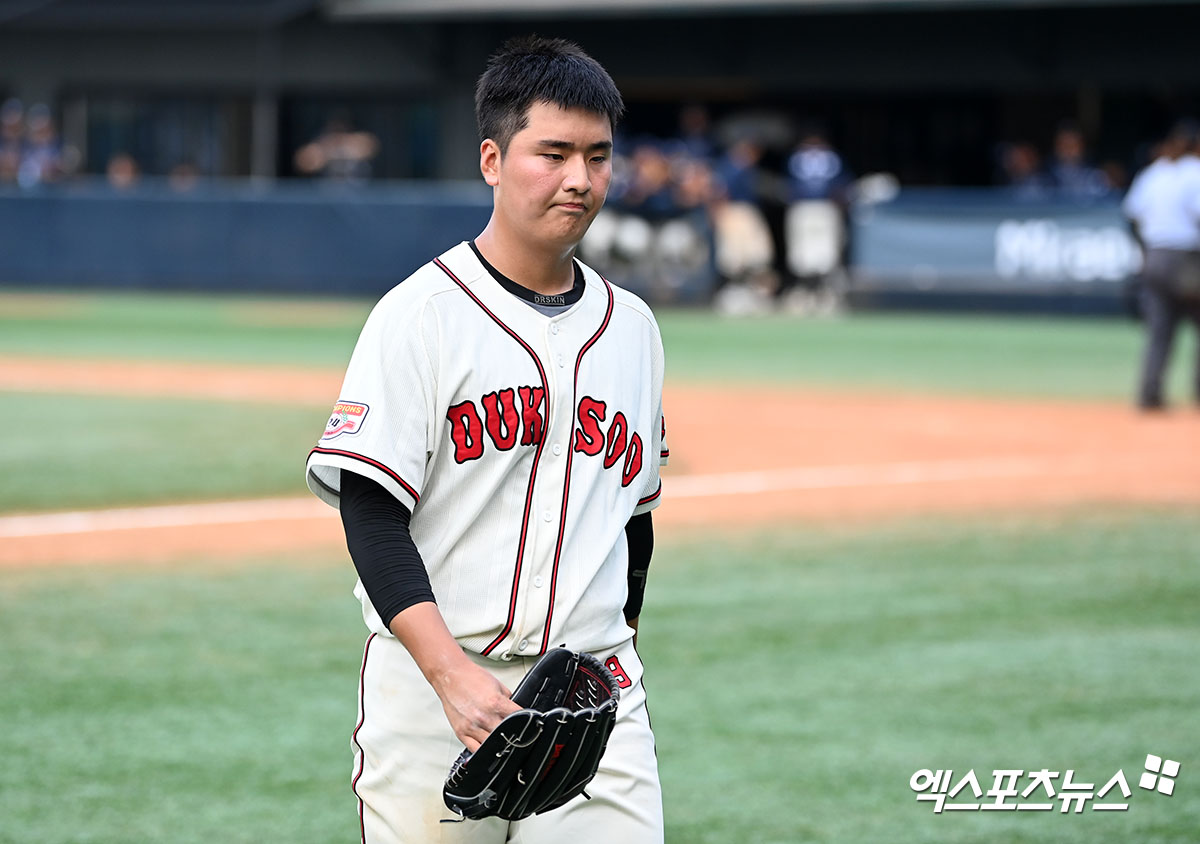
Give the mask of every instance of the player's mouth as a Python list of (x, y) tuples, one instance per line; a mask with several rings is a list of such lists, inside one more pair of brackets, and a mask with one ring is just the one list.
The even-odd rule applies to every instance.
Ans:
[(558, 203), (556, 207), (558, 207), (566, 211), (574, 213), (582, 213), (587, 211), (588, 209), (586, 205), (582, 203)]

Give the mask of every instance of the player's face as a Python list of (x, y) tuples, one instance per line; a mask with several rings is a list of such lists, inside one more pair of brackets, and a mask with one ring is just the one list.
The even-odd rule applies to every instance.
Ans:
[(604, 203), (611, 179), (612, 132), (608, 117), (582, 109), (564, 109), (548, 103), (535, 103), (530, 107), (527, 126), (513, 137), (503, 156), (491, 141), (485, 141), (482, 148), (481, 168), (487, 182), (495, 188), (495, 211), (513, 231), (529, 241), (567, 248), (577, 244)]

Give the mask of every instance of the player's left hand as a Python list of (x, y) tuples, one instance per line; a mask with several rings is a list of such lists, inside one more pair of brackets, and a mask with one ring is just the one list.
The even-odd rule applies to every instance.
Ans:
[(492, 673), (466, 660), (460, 665), (443, 675), (435, 690), (438, 694), (448, 721), (457, 736), (470, 751), (474, 752), (484, 740), (506, 716), (521, 708), (511, 700), (511, 692)]
[(615, 720), (620, 691), (614, 675), (593, 654), (572, 652), (560, 646), (542, 657), (518, 686), (512, 697), (520, 709), (502, 721), (478, 747), (465, 750), (454, 763), (442, 789), (446, 806), (464, 818), (479, 819), (495, 815), (513, 821), (560, 807), (580, 794), (596, 774)]

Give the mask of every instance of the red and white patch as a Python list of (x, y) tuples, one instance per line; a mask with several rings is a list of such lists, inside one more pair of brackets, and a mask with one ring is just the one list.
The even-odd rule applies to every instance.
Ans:
[(355, 434), (359, 432), (369, 409), (367, 405), (359, 403), (340, 401), (335, 404), (322, 439), (327, 440), (343, 435)]

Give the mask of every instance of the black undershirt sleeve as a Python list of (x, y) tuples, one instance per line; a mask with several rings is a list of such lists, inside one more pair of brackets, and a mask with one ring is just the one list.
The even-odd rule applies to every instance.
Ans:
[(346, 536), (348, 549), (366, 593), (385, 625), (403, 610), (418, 603), (435, 601), (426, 568), (411, 536), (409, 527), (411, 516), (409, 509), (375, 481), (347, 470), (341, 470), (340, 512)]
[[(348, 549), (369, 599), (386, 626), (400, 612), (418, 603), (435, 600), (424, 564), (410, 534), (411, 512), (379, 484), (354, 472), (343, 470), (341, 480), (341, 516), (346, 535)], [(637, 618), (642, 608), (647, 572), (653, 550), (653, 529), (650, 512), (630, 518), (625, 530), (629, 557), (628, 596), (624, 611), (625, 619)]]
[(628, 596), (623, 615), (627, 620), (637, 618), (641, 613), (646, 584), (646, 576), (653, 550), (653, 529), (650, 511), (641, 515), (633, 516), (628, 522), (625, 529), (629, 559), (628, 582)]

